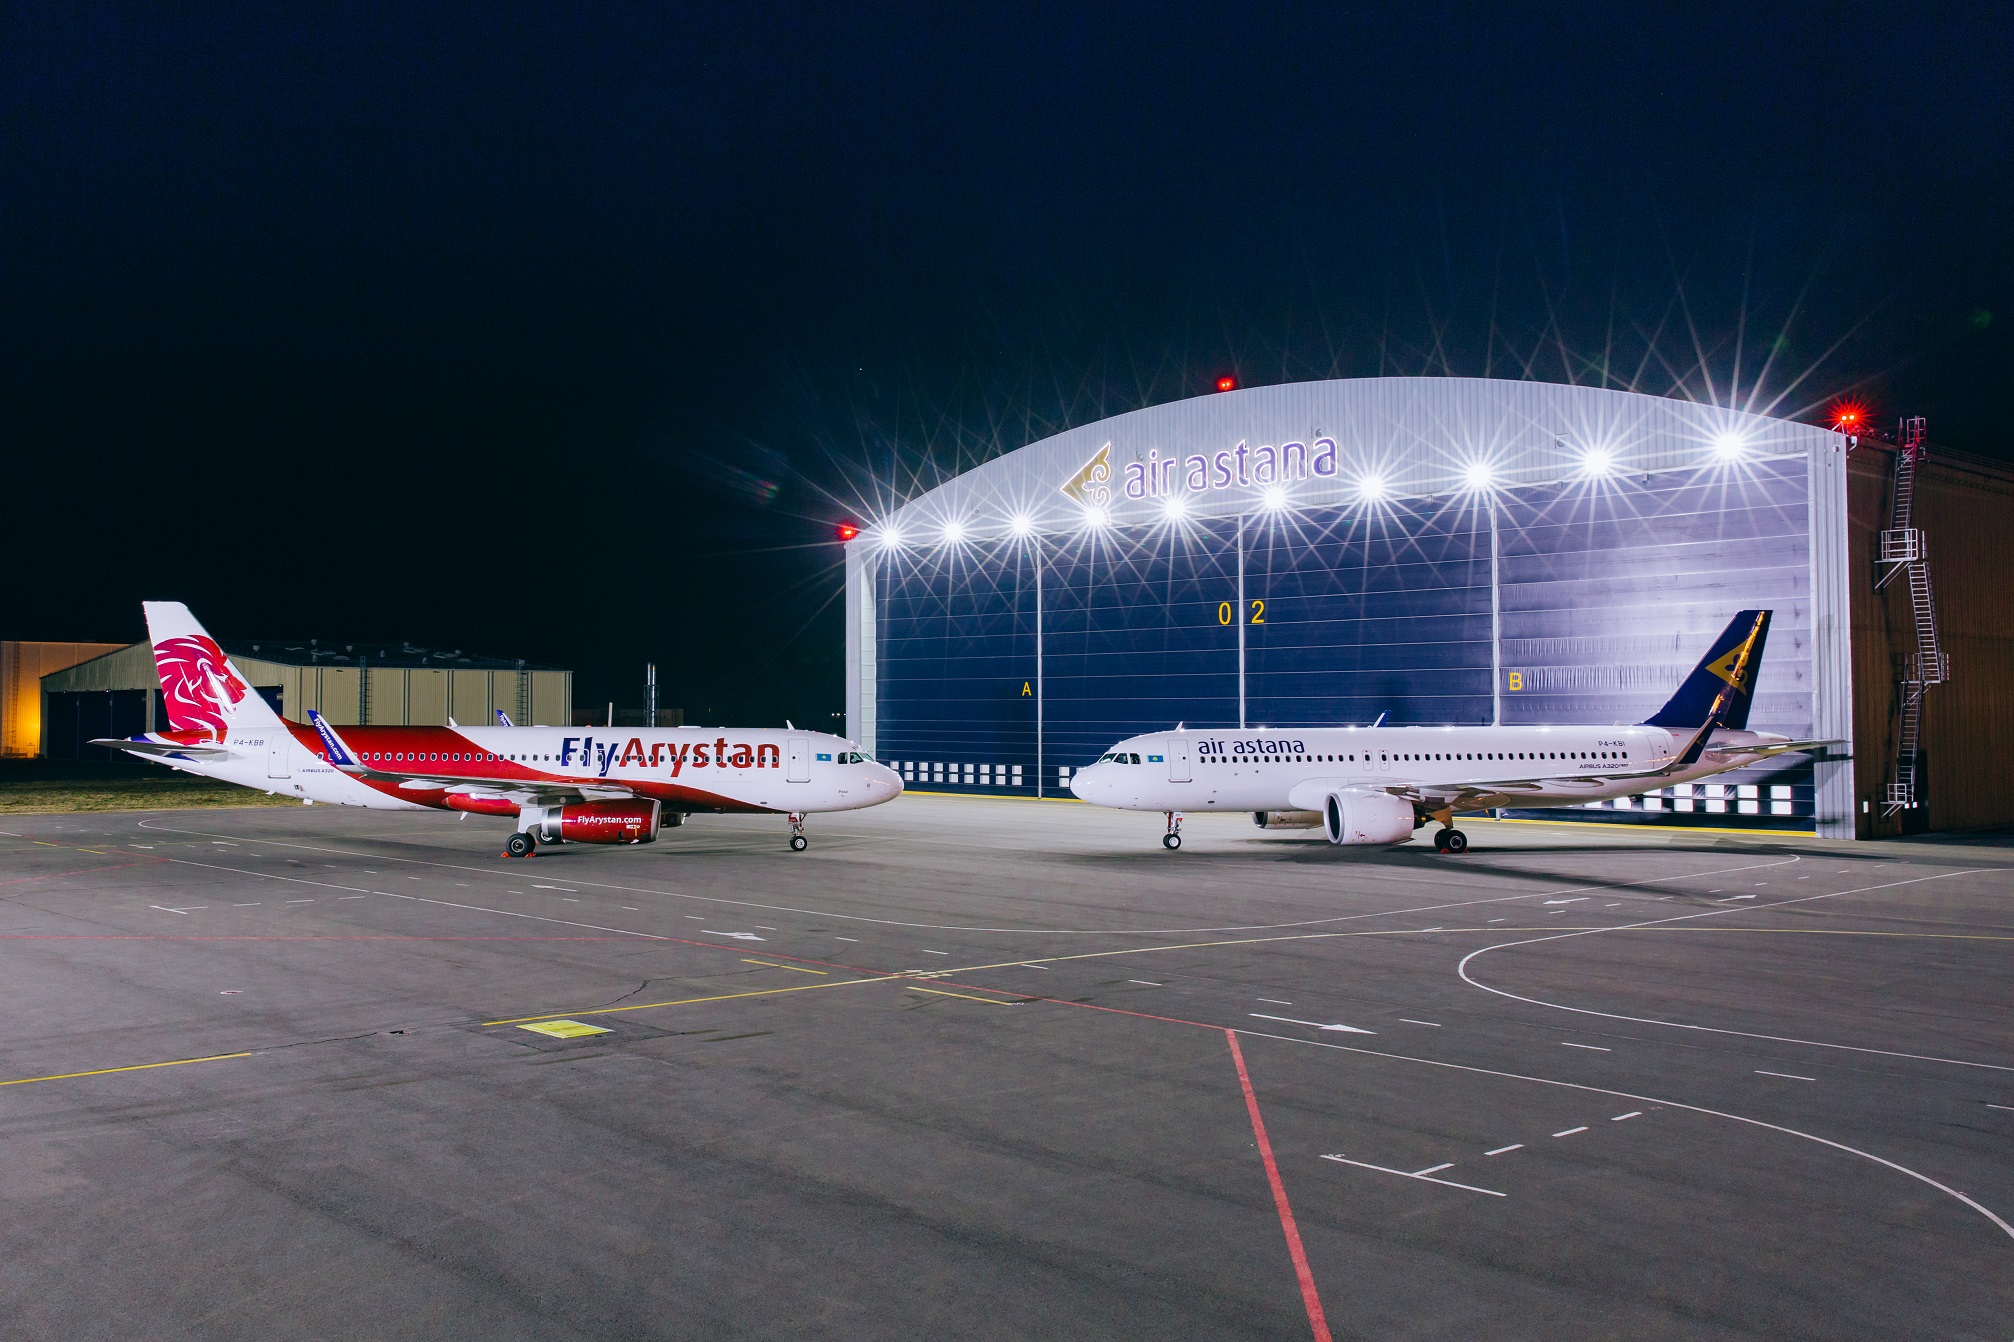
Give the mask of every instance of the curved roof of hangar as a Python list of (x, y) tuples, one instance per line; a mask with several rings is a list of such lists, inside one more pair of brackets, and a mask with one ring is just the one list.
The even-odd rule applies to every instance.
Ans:
[(1353, 502), (1368, 488), (1391, 497), (1433, 496), (1488, 483), (1509, 489), (1589, 475), (1592, 459), (1619, 475), (1726, 469), (1732, 461), (1804, 456), (1839, 437), (1820, 427), (1642, 393), (1553, 383), (1447, 377), (1391, 377), (1280, 384), (1207, 395), (1114, 416), (1029, 444), (972, 469), (902, 506), (875, 524), (898, 535), (955, 523), (975, 537), (1006, 532), (1017, 517), (1042, 533), (1080, 528), (1087, 507), (1103, 507), (1114, 524), (1150, 523), (1163, 517), (1169, 496), (1180, 496), (1189, 516), (1228, 516), (1265, 506), (1267, 490), (1278, 487), (1294, 506), (1315, 507)]

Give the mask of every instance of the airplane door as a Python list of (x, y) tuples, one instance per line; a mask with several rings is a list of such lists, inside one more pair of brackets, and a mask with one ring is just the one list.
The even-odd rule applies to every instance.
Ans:
[(268, 777), (274, 779), (284, 779), (291, 777), (289, 752), (291, 741), (282, 733), (273, 736), (268, 743)]
[(787, 782), (810, 782), (810, 759), (808, 738), (788, 737), (786, 743)]
[(1169, 782), (1191, 782), (1190, 743), (1185, 737), (1170, 743), (1168, 751)]

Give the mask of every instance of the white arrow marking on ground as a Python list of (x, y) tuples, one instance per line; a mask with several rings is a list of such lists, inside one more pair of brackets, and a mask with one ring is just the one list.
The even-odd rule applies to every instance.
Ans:
[(1373, 1035), (1377, 1032), (1341, 1024), (1320, 1023), (1259, 1013), (1248, 1013), (1254, 1018), (1297, 1024), (1326, 1031)]
[(752, 933), (736, 932), (724, 932), (702, 929), (705, 934), (744, 940), (766, 941), (766, 939)]

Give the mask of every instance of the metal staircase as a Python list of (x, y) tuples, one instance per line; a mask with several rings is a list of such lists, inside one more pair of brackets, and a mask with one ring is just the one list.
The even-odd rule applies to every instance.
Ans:
[(1925, 451), (1926, 419), (1918, 415), (1902, 421), (1895, 462), (1890, 527), (1879, 534), (1879, 561), (1885, 570), (1875, 584), (1878, 592), (1900, 575), (1906, 578), (1913, 631), (1911, 650), (1895, 654), (1898, 687), (1896, 736), (1890, 776), (1883, 797), (1884, 818), (1918, 806), (1921, 732), (1926, 689), (1947, 680), (1949, 667), (1939, 639), (1926, 539), (1922, 530), (1913, 524), (1913, 500), (1917, 474)]

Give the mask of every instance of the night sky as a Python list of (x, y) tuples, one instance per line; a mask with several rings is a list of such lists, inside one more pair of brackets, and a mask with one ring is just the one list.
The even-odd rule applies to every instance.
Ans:
[(1927, 414), (1934, 444), (2014, 457), (2014, 13), (2007, 5), (1866, 7), (1103, 6), (711, 7), (10, 7), (0, 25), (0, 412), (5, 418), (3, 638), (138, 640), (142, 598), (183, 598), (220, 637), (404, 641), (573, 666), (580, 703), (642, 703), (642, 662), (659, 662), (665, 701), (703, 722), (820, 722), (843, 705), (838, 522), (1067, 425), (1203, 392), (1226, 373), (1249, 385), (1332, 376), (1445, 373), (1604, 383), (1817, 419), (1842, 394), (1864, 398), (1877, 421)]

